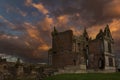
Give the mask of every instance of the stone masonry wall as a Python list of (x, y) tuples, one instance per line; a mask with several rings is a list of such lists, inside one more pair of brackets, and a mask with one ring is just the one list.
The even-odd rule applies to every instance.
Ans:
[(74, 61), (72, 60), (74, 60), (74, 56), (76, 56), (72, 53), (68, 53), (70, 52), (66, 53), (68, 52), (60, 52), (62, 53), (54, 54), (53, 56), (52, 63), (54, 67), (61, 67), (61, 68), (65, 66), (72, 65), (74, 65)]
[(102, 41), (98, 40), (95, 40), (89, 43), (89, 68), (92, 69), (98, 69), (99, 67), (99, 61), (100, 59), (104, 60), (103, 51), (102, 46), (103, 48), (102, 43)]
[(67, 50), (71, 51), (72, 49), (72, 42), (73, 32), (70, 30), (67, 31), (58, 33), (58, 34), (53, 37), (53, 45), (52, 43), (53, 47), (53, 50), (57, 52)]

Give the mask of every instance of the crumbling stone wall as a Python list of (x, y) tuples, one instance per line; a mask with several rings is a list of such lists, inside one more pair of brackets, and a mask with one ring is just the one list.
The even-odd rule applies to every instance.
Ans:
[[(89, 57), (89, 67), (87, 68), (92, 69), (100, 69), (100, 66), (102, 68), (101, 69), (105, 67), (103, 67), (101, 66), (104, 66), (104, 58), (103, 45), (101, 44), (103, 44), (101, 40), (93, 40), (95, 41), (91, 41), (89, 44), (89, 54), (90, 52)], [(102, 63), (101, 64), (99, 63), (101, 59)]]
[(53, 43), (52, 46), (53, 44), (53, 50), (57, 52), (62, 51), (66, 51), (64, 50), (71, 51), (72, 49), (72, 42), (73, 32), (70, 30), (64, 32), (60, 32), (54, 36), (53, 37), (53, 41), (52, 39)]

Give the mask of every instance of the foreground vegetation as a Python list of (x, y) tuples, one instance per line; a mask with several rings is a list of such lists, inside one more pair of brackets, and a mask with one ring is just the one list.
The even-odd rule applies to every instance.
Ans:
[(43, 80), (120, 80), (120, 73), (87, 73), (85, 74), (62, 74), (49, 77), (48, 77)]

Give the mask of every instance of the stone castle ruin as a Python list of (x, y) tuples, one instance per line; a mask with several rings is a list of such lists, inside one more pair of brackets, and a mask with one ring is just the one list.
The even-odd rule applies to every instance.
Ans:
[(68, 66), (81, 66), (80, 69), (91, 70), (101, 70), (107, 71), (114, 72), (116, 71), (115, 62), (115, 56), (113, 48), (114, 42), (114, 41), (111, 34), (109, 27), (109, 25), (107, 25), (104, 30), (101, 29), (98, 34), (97, 34), (95, 39), (91, 39), (88, 34), (86, 30), (87, 29), (84, 29), (83, 34), (78, 36), (75, 36), (72, 31), (73, 30), (69, 30), (62, 32), (58, 32), (55, 27), (52, 33), (52, 48), (48, 51), (48, 55), (49, 65), (53, 65), (51, 66), (58, 68), (62, 68)]

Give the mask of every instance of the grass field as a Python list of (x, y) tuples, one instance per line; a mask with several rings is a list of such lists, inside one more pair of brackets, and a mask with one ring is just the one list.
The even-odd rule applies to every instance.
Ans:
[(120, 73), (87, 73), (85, 74), (62, 74), (49, 77), (48, 77), (43, 80), (120, 80)]

